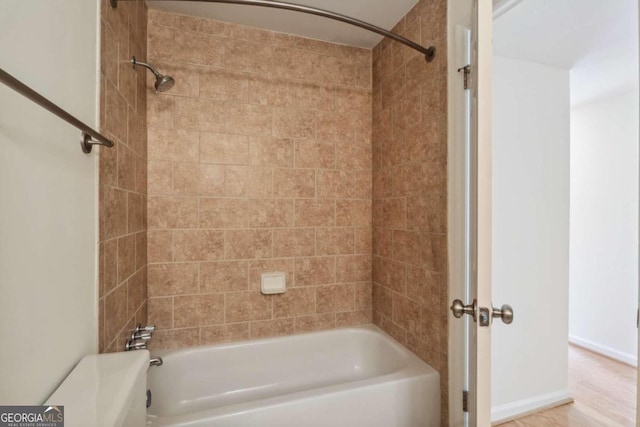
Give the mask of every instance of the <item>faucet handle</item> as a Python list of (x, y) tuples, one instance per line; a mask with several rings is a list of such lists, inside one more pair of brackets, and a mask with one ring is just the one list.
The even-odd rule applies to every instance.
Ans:
[(138, 350), (142, 349), (146, 349), (146, 345), (147, 345), (146, 341), (139, 341), (127, 340), (126, 344), (125, 345), (125, 351)]
[(143, 327), (139, 322), (136, 327), (134, 332), (136, 333), (139, 332), (147, 332), (151, 333), (155, 332), (156, 329), (155, 325), (147, 325)]
[(150, 332), (138, 331), (140, 332), (136, 332), (132, 333), (131, 338), (131, 340), (139, 340), (137, 339), (146, 340), (144, 341), (151, 339), (152, 335)]

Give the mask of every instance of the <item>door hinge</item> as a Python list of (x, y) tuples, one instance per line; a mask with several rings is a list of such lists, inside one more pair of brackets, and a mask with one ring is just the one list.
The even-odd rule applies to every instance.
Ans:
[(467, 65), (463, 67), (462, 67), (457, 70), (459, 72), (463, 71), (464, 85), (464, 89), (466, 90), (470, 89), (471, 81), (470, 82), (471, 78), (470, 76), (471, 72), (471, 65)]
[(463, 412), (468, 412), (468, 391), (464, 389), (462, 398), (463, 408)]

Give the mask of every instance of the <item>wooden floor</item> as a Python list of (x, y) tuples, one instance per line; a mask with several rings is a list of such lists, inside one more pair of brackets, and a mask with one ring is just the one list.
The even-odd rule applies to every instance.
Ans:
[(569, 385), (575, 402), (500, 425), (504, 427), (578, 426), (582, 427), (625, 426), (635, 426), (636, 386), (636, 369), (577, 347), (569, 346)]

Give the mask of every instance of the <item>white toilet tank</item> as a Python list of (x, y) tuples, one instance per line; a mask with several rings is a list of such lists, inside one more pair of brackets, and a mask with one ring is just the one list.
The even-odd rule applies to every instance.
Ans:
[(147, 372), (149, 365), (149, 352), (145, 350), (85, 356), (44, 404), (64, 406), (65, 427), (91, 427), (95, 426), (114, 427), (141, 427), (146, 425), (146, 406)]

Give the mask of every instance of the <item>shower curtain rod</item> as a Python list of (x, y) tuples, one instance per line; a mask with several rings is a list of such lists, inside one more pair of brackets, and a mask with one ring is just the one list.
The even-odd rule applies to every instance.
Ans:
[(91, 153), (93, 145), (99, 145), (107, 147), (114, 147), (114, 142), (84, 123), (23, 83), (2, 69), (0, 67), (0, 82), (27, 98), (78, 129), (83, 133), (80, 142), (83, 153)]
[[(177, 0), (180, 1), (187, 1), (234, 4), (267, 7), (288, 10), (315, 15), (338, 21), (362, 28), (369, 31), (379, 34), (403, 44), (425, 55), (425, 59), (430, 62), (434, 59), (436, 51), (435, 47), (431, 46), (427, 48), (399, 35), (374, 25), (348, 16), (333, 12), (308, 6), (285, 2), (266, 0)], [(109, 0), (113, 8), (117, 7), (118, 0)]]

